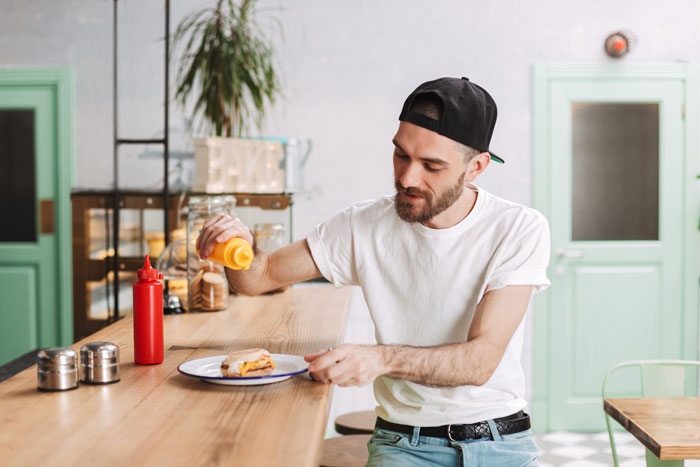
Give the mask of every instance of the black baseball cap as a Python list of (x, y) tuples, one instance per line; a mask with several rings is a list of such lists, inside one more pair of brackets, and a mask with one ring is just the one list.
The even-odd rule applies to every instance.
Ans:
[[(504, 163), (503, 159), (495, 154), (488, 148), (495, 126), (497, 115), (496, 103), (486, 90), (464, 77), (462, 79), (446, 77), (423, 83), (407, 97), (398, 120), (409, 122), (435, 132), (448, 138), (483, 152), (488, 152), (493, 160), (500, 163)], [(434, 95), (443, 103), (443, 111), (441, 120), (437, 120), (411, 110), (414, 102), (418, 96)]]

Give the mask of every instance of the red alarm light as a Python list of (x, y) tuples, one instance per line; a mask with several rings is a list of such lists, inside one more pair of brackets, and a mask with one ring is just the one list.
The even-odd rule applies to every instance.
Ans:
[(620, 31), (610, 34), (606, 39), (604, 45), (605, 50), (608, 55), (614, 58), (619, 58), (627, 54), (631, 50), (634, 39), (631, 33), (627, 32)]

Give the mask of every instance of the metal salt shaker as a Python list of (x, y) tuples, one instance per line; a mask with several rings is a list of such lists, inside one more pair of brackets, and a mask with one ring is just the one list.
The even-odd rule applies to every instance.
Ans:
[(92, 342), (82, 346), (80, 350), (80, 380), (85, 383), (92, 384), (107, 384), (119, 382), (120, 376), (119, 349), (117, 345), (107, 342)]
[(37, 367), (38, 389), (44, 391), (63, 391), (78, 388), (77, 354), (73, 349), (60, 347), (54, 347), (40, 350), (37, 355), (38, 361)]

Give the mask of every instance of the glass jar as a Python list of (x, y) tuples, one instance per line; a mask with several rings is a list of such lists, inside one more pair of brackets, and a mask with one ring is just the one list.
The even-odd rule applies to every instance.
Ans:
[(256, 245), (259, 251), (265, 253), (271, 253), (287, 245), (286, 232), (285, 226), (280, 223), (267, 223), (263, 224), (255, 224), (254, 233), (256, 241)]
[(200, 260), (196, 248), (196, 241), (204, 224), (217, 214), (232, 214), (232, 210), (235, 205), (235, 198), (231, 196), (204, 196), (190, 198), (188, 206), (187, 237), (187, 270), (188, 296), (188, 311), (217, 311), (226, 309), (228, 305), (229, 285), (222, 266), (207, 260)]

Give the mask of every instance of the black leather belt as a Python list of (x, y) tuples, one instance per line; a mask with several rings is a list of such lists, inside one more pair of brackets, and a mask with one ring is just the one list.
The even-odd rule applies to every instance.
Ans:
[[(444, 438), (454, 441), (464, 441), (470, 439), (492, 438), (491, 429), (486, 421), (482, 421), (470, 424), (457, 424), (429, 427), (420, 427), (420, 435), (424, 436)], [(504, 435), (516, 433), (529, 429), (531, 426), (529, 415), (520, 410), (520, 412), (493, 420), (500, 435)], [(375, 426), (378, 428), (389, 430), (411, 435), (413, 434), (414, 427), (409, 425), (396, 424), (382, 419), (378, 417)]]

